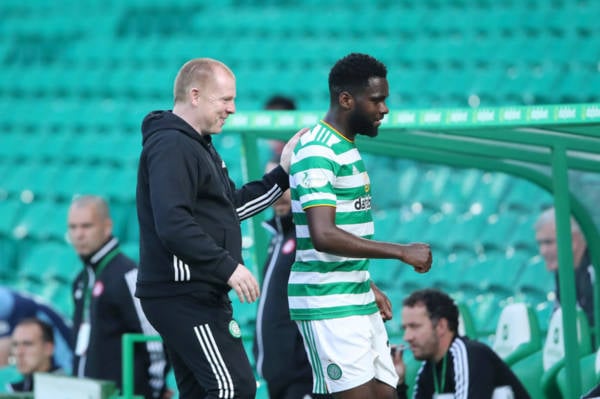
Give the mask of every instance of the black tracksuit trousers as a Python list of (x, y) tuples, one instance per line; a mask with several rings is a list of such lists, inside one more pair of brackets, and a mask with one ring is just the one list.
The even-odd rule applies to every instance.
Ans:
[(232, 319), (232, 307), (228, 296), (224, 294), (202, 293), (192, 293), (183, 295), (170, 297), (140, 298), (142, 306), (147, 318), (163, 339), (175, 376), (179, 393), (181, 399), (219, 398), (228, 399), (254, 399), (256, 392), (256, 380), (242, 342), (239, 326)]

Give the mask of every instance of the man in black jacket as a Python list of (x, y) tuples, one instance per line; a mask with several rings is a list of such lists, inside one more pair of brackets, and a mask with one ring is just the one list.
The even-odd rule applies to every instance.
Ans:
[[(415, 359), (423, 361), (416, 378), (413, 398), (420, 399), (448, 396), (457, 399), (491, 399), (495, 390), (511, 390), (515, 399), (529, 399), (529, 395), (522, 384), (511, 370), (495, 353), (491, 348), (482, 343), (458, 336), (459, 313), (456, 304), (446, 293), (433, 289), (425, 289), (414, 292), (403, 301), (402, 316), (402, 325), (404, 332), (404, 339), (409, 345)], [(405, 374), (401, 351), (395, 351), (393, 358), (399, 377), (398, 398), (406, 398), (407, 387), (404, 380)]]
[(270, 206), (289, 187), (288, 174), (290, 152), (302, 131), (295, 135), (282, 150), (281, 164), (261, 180), (249, 183), (237, 190), (229, 178), (225, 164), (212, 145), (211, 135), (220, 133), (227, 118), (235, 112), (236, 85), (234, 75), (227, 66), (216, 60), (201, 58), (188, 61), (179, 71), (174, 83), (174, 106), (172, 111), (155, 111), (146, 116), (142, 125), (143, 147), (138, 170), (137, 205), (140, 228), (140, 268), (136, 293), (149, 320), (163, 338), (174, 370), (181, 398), (255, 398), (256, 383), (252, 369), (242, 344), (240, 328), (233, 318), (228, 292), (233, 287), (241, 302), (254, 302), (260, 294), (257, 280), (243, 264), (241, 253), (241, 237), (240, 222)]
[[(73, 295), (75, 307), (73, 322), (75, 345), (74, 363), (72, 372), (74, 376), (114, 381), (121, 389), (122, 373), (122, 350), (121, 343), (122, 335), (126, 333), (157, 334), (148, 322), (134, 293), (137, 270), (135, 263), (120, 251), (118, 240), (112, 234), (112, 221), (107, 203), (100, 197), (87, 195), (75, 199), (70, 206), (68, 216), (68, 230), (71, 243), (83, 262), (84, 267), (73, 282)], [(136, 345), (134, 356), (134, 379), (135, 393), (147, 399), (159, 397), (164, 392), (164, 379), (165, 361), (162, 346), (158, 341)]]

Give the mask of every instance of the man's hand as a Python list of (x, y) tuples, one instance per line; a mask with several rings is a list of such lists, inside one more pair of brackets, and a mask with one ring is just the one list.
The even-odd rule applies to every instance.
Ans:
[(432, 262), (432, 255), (430, 247), (428, 244), (420, 243), (412, 243), (404, 246), (403, 255), (402, 261), (413, 266), (414, 270), (419, 273), (425, 273), (430, 270)]
[(302, 135), (311, 129), (308, 128), (303, 128), (297, 132), (285, 145), (282, 150), (280, 160), (280, 164), (285, 171), (289, 173), (290, 164), (291, 156), (296, 145), (301, 135)]
[(260, 294), (258, 282), (248, 269), (243, 264), (238, 264), (238, 266), (230, 277), (227, 283), (230, 287), (234, 289), (237, 294), (239, 299), (242, 303), (246, 302), (251, 303), (255, 301)]
[(399, 384), (405, 383), (406, 366), (403, 360), (403, 355), (404, 345), (393, 345), (391, 349), (391, 354), (392, 358), (395, 368), (397, 374), (399, 378)]
[(392, 319), (392, 306), (391, 302), (387, 296), (371, 281), (371, 287), (373, 291), (375, 296), (375, 300), (378, 307), (383, 320), (386, 321)]

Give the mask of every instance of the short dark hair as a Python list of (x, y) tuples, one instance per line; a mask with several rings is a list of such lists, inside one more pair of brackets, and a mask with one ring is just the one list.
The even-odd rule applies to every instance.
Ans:
[(352, 94), (366, 87), (370, 78), (374, 77), (387, 78), (387, 69), (385, 65), (370, 55), (359, 53), (351, 53), (336, 62), (329, 74), (329, 88), (331, 99), (335, 100), (341, 92), (346, 91)]
[(425, 306), (427, 310), (430, 319), (435, 323), (442, 318), (446, 319), (448, 323), (448, 327), (450, 331), (457, 333), (459, 320), (459, 310), (453, 299), (448, 295), (440, 290), (432, 289), (423, 289), (412, 292), (403, 302), (403, 306), (408, 307), (414, 307), (421, 304)]
[(265, 105), (265, 109), (288, 110), (296, 110), (296, 105), (292, 99), (281, 95), (275, 95), (268, 99)]
[(40, 329), (42, 333), (42, 341), (49, 343), (54, 343), (54, 333), (53, 328), (50, 324), (35, 317), (30, 317), (22, 319), (18, 322), (15, 328), (22, 325), (37, 325)]

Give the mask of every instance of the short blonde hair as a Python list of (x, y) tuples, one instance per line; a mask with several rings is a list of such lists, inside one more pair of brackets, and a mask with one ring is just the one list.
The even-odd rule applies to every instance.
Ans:
[(188, 61), (181, 67), (175, 79), (173, 91), (174, 99), (174, 103), (184, 102), (189, 89), (195, 85), (197, 85), (201, 87), (206, 85), (212, 78), (216, 69), (219, 68), (226, 70), (233, 76), (233, 72), (223, 63), (217, 60), (209, 58), (197, 58)]

